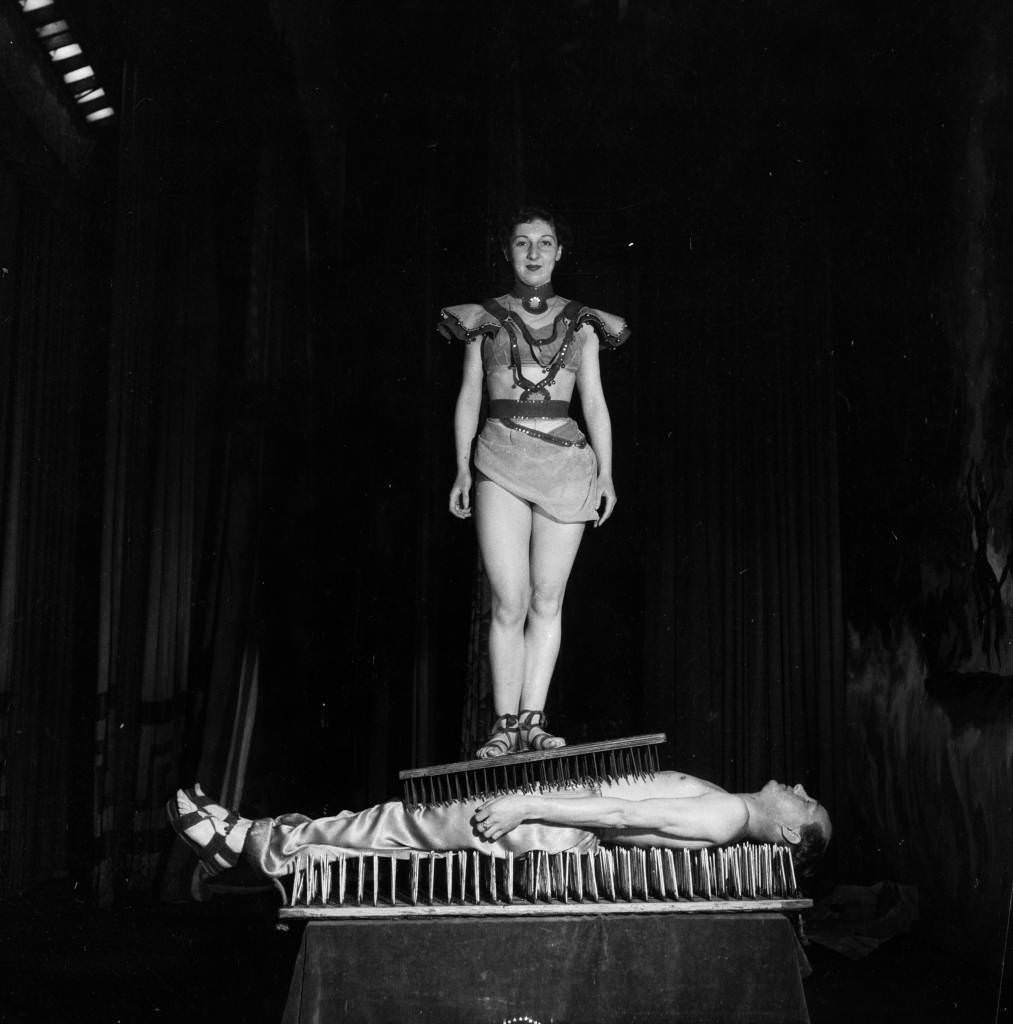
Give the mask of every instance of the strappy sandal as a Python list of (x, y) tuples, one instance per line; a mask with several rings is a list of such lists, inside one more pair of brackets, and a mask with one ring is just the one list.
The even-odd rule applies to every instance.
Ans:
[[(207, 817), (224, 822), (230, 826), (234, 825), (240, 820), (237, 812), (225, 809), (220, 802), (205, 794), (198, 783), (193, 786), (182, 790), (188, 799)], [(207, 808), (212, 806), (220, 807), (227, 812), (223, 816), (216, 815)]]
[[(179, 836), (196, 855), (206, 876), (214, 876), (229, 868), (235, 867), (239, 860), (240, 851), (234, 850), (227, 845), (227, 838), (232, 829), (234, 822), (221, 822), (225, 831), (219, 831), (215, 823), (222, 821), (199, 809), (181, 815), (174, 797), (166, 803), (166, 811), (173, 828)], [(212, 839), (203, 846), (188, 835), (187, 830), (203, 821), (210, 821), (215, 830)], [(219, 856), (224, 864), (218, 861)]]
[(476, 757), (483, 759), (493, 758), (516, 752), (519, 748), (518, 716), (510, 713), (499, 716), (495, 721), (488, 739), (476, 752)]
[[(550, 734), (545, 729), (547, 718), (542, 710), (530, 709), (521, 709), (518, 719), (521, 743), (521, 749), (526, 750), (538, 751), (556, 749), (566, 746), (566, 739)], [(531, 733), (536, 730), (535, 736)]]

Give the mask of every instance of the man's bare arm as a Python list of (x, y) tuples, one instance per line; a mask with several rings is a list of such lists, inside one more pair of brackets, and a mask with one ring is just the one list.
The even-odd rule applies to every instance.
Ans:
[(630, 800), (612, 797), (558, 797), (551, 795), (518, 794), (499, 798), (488, 802), (478, 809), (475, 819), (481, 833), (492, 841), (523, 822), (536, 822), (589, 829), (656, 833), (675, 840), (720, 844), (734, 841), (743, 835), (748, 819), (748, 809), (740, 797), (722, 792), (710, 792), (695, 797)]

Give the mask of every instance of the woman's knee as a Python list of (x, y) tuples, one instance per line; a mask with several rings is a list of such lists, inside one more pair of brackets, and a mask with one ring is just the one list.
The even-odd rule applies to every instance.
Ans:
[(540, 618), (556, 618), (561, 614), (564, 594), (564, 588), (549, 586), (542, 586), (536, 585), (532, 591), (530, 601), (530, 614)]
[(494, 590), (491, 596), (491, 612), (493, 621), (498, 625), (504, 627), (518, 627), (522, 626), (528, 614), (530, 602), (530, 596), (528, 592), (523, 590), (517, 590), (504, 593), (498, 593)]

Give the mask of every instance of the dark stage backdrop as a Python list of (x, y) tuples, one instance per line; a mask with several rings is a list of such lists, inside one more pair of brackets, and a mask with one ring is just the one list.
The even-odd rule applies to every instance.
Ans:
[[(841, 754), (843, 628), (838, 530), (833, 358), (825, 254), (817, 250), (806, 267), (801, 254), (763, 253), (763, 271), (751, 281), (743, 266), (715, 276), (718, 286), (700, 284), (709, 308), (693, 305), (683, 323), (692, 324), (675, 365), (668, 368), (663, 357), (645, 360), (654, 402), (638, 478), (648, 485), (639, 493), (648, 528), (643, 547), (645, 576), (643, 685), (645, 717), (670, 733), (675, 764), (741, 791), (772, 777), (802, 782), (833, 806), (837, 795), (834, 764)], [(661, 303), (663, 284), (654, 292)]]
[[(180, 848), (169, 864), (164, 802), (180, 783), (201, 778), (231, 806), (245, 805), (250, 771), (271, 794), (271, 778), (285, 777), (286, 743), (273, 743), (272, 723), (302, 725), (300, 709), (319, 682), (311, 670), (334, 653), (342, 632), (315, 638), (314, 589), (319, 583), (318, 523), (305, 514), (314, 492), (315, 354), (333, 296), (320, 282), (328, 261), (330, 215), (312, 178), (304, 126), (294, 114), (297, 87), (277, 49), (264, 49), (274, 28), (251, 13), (232, 50), (221, 52), (213, 32), (192, 41), (181, 22), (161, 22), (153, 10), (134, 10), (129, 22), (133, 47), (125, 64), (119, 156), (104, 485), (94, 814), (98, 859), (95, 884), (102, 897), (148, 888), (161, 877), (168, 893), (180, 892), (191, 863)], [(173, 77), (177, 47), (187, 43), (190, 78), (181, 84)], [(255, 77), (242, 75), (252, 55), (259, 58)], [(299, 649), (320, 642), (308, 659)]]
[(95, 580), (96, 487), (88, 472), (101, 428), (101, 413), (89, 403), (89, 393), (103, 378), (105, 301), (98, 272), (108, 249), (93, 195), (80, 195), (73, 187), (47, 192), (24, 182), (0, 164), (0, 361), (0, 761), (0, 891), (18, 891), (73, 870), (68, 833), (81, 840), (74, 828), (82, 792), (77, 782), (92, 720), (86, 698), (95, 676), (83, 681), (76, 672), (80, 663), (92, 660), (95, 646), (87, 638), (95, 623), (81, 580)]

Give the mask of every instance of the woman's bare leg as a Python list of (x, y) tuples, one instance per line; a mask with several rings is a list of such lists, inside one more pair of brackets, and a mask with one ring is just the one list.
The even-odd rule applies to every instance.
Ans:
[(476, 530), (484, 567), (489, 580), (492, 600), (489, 647), (496, 715), (517, 714), (525, 674), (525, 647), (524, 626), (529, 607), (531, 591), (529, 561), (532, 527), (532, 512), (530, 506), (487, 478), (476, 483)]
[[(531, 594), (525, 636), (524, 680), (520, 696), (520, 709), (543, 709), (560, 647), (563, 598), (568, 580), (585, 528), (585, 523), (560, 523), (537, 511), (533, 512), (530, 549)], [(532, 732), (541, 732), (537, 725)]]

